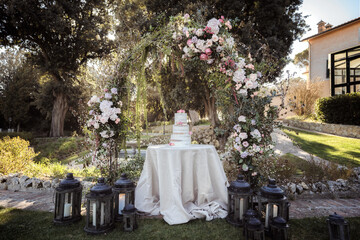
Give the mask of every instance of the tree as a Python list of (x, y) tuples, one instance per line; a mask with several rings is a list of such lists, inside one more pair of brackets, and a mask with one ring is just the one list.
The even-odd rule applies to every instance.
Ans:
[[(265, 60), (271, 68), (267, 74), (269, 79), (272, 81), (280, 74), (282, 69), (287, 64), (286, 59), (291, 50), (291, 46), (294, 40), (298, 39), (306, 30), (307, 26), (302, 15), (298, 10), (303, 0), (294, 0), (290, 1), (278, 0), (241, 0), (237, 1), (229, 0), (199, 0), (195, 1), (185, 0), (146, 0), (145, 4), (150, 17), (165, 15), (167, 18), (173, 16), (179, 13), (188, 13), (194, 16), (200, 13), (204, 16), (204, 20), (208, 20), (213, 17), (218, 18), (223, 15), (227, 18), (234, 19), (238, 23), (232, 30), (233, 35), (237, 38), (237, 42), (243, 46), (249, 46), (242, 50), (241, 54), (247, 54), (249, 51), (258, 63)], [(150, 24), (154, 24), (153, 20)]]
[(63, 134), (65, 116), (69, 108), (69, 99), (66, 93), (66, 89), (71, 89), (76, 79), (76, 75), (80, 66), (89, 59), (100, 57), (110, 52), (113, 47), (113, 43), (107, 37), (110, 29), (109, 18), (109, 11), (108, 7), (111, 1), (91, 0), (77, 0), (73, 1), (63, 0), (55, 1), (33, 0), (0, 0), (0, 45), (7, 46), (11, 46), (16, 45), (26, 49), (31, 53), (30, 59), (52, 78), (56, 87), (52, 89), (53, 103), (52, 102), (51, 125), (50, 136), (62, 136)]
[(293, 63), (299, 66), (300, 67), (305, 67), (309, 65), (309, 53), (308, 49), (305, 49), (305, 50), (301, 52), (296, 54), (294, 58)]

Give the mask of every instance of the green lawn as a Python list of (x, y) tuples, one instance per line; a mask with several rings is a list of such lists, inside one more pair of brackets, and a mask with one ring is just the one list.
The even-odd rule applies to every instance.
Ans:
[[(97, 236), (88, 236), (83, 230), (85, 223), (84, 216), (82, 221), (69, 226), (56, 226), (52, 225), (53, 213), (34, 211), (27, 211), (0, 207), (0, 239), (6, 239), (8, 240), (15, 239), (19, 240), (24, 239), (53, 239), (110, 239), (175, 239), (219, 239), (223, 240), (230, 239), (244, 239), (241, 233), (241, 229), (233, 227), (224, 220), (220, 219), (208, 222), (204, 220), (195, 220), (186, 224), (170, 226), (162, 220), (158, 219), (141, 219), (139, 222), (139, 228), (135, 231), (131, 233), (121, 231), (122, 225), (116, 222), (116, 228), (111, 232), (105, 235)], [(311, 239), (324, 240), (328, 239), (328, 236), (325, 218), (310, 218), (299, 220), (291, 220), (291, 231), (293, 240)], [(355, 226), (360, 226), (360, 218), (350, 218), (351, 234), (353, 240), (360, 236), (360, 229)]]
[(349, 138), (329, 135), (317, 133), (309, 132), (301, 130), (293, 130), (285, 128), (282, 130), (303, 150), (309, 153), (324, 159), (340, 164), (350, 167), (355, 167), (360, 166), (360, 139)]

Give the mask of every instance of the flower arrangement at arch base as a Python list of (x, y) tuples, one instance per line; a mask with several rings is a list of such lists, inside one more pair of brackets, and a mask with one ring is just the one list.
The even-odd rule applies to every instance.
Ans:
[(89, 118), (87, 122), (87, 128), (91, 131), (90, 138), (94, 148), (92, 152), (92, 163), (100, 169), (102, 174), (106, 176), (110, 179), (115, 179), (116, 177), (118, 164), (117, 161), (119, 145), (125, 138), (127, 134), (127, 127), (128, 121), (121, 109), (123, 105), (116, 87), (105, 88), (100, 96), (95, 95), (88, 101), (89, 111)]
[(223, 127), (230, 135), (227, 145), (228, 149), (231, 153), (231, 159), (237, 164), (239, 171), (243, 173), (253, 185), (257, 185), (259, 174), (256, 166), (266, 158), (273, 155), (273, 143), (270, 135), (273, 130), (274, 124), (278, 111), (276, 107), (270, 105), (273, 96), (270, 89), (266, 87), (266, 79), (263, 78), (261, 72), (256, 71), (257, 67), (250, 54), (245, 58), (238, 53), (236, 43), (230, 32), (233, 27), (232, 22), (226, 19), (222, 16), (218, 19), (214, 18), (210, 19), (205, 26), (194, 20), (187, 14), (183, 16), (178, 16), (173, 18), (173, 38), (177, 45), (182, 51), (182, 58), (186, 61), (203, 63), (207, 65), (207, 71), (208, 85), (214, 89), (214, 93), (217, 98), (217, 105), (223, 109)]

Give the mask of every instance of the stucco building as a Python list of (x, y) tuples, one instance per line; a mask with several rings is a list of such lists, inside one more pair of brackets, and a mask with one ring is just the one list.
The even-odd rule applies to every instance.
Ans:
[(305, 74), (308, 81), (321, 81), (322, 88), (321, 97), (329, 96), (354, 92), (360, 92), (360, 17), (334, 27), (330, 24), (322, 21), (318, 22), (318, 33), (302, 40), (308, 42), (309, 56), (309, 66)]

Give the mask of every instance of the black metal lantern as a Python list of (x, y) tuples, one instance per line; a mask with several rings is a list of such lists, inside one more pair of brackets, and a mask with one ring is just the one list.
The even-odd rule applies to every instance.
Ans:
[[(251, 218), (258, 218), (259, 216), (258, 212), (252, 209), (248, 209), (243, 216), (244, 216), (244, 225), (246, 225), (246, 224), (250, 219)], [(243, 228), (243, 235), (245, 235), (245, 228)]]
[(265, 230), (267, 233), (270, 229), (270, 223), (271, 219), (280, 216), (288, 221), (288, 215), (290, 203), (288, 201), (283, 190), (276, 185), (276, 181), (273, 179), (269, 179), (269, 183), (267, 186), (263, 186), (260, 190), (260, 196), (258, 196), (258, 209), (261, 216), (265, 216), (264, 223), (265, 221)]
[(74, 178), (72, 173), (67, 173), (66, 179), (62, 180), (57, 188), (55, 188), (55, 195), (56, 195), (55, 199), (54, 224), (66, 224), (75, 222), (81, 220), (81, 207), (82, 187), (79, 181)]
[(228, 214), (226, 218), (227, 222), (233, 225), (238, 226), (244, 226), (244, 214), (252, 203), (252, 195), (253, 191), (250, 188), (250, 184), (245, 181), (243, 175), (239, 175), (236, 181), (231, 182), (228, 188)]
[(131, 180), (127, 178), (127, 176), (124, 172), (121, 176), (121, 178), (116, 181), (113, 188), (115, 205), (115, 220), (118, 221), (122, 221), (123, 219), (123, 214), (122, 212), (125, 206), (130, 204), (134, 205), (135, 195), (135, 185)]
[(328, 220), (327, 218), (327, 223), (329, 231), (330, 240), (349, 240), (350, 238), (349, 224), (348, 223), (343, 217), (335, 213), (333, 215), (329, 215)]
[(271, 220), (270, 226), (272, 239), (277, 240), (288, 240), (289, 238), (289, 234), (288, 232), (289, 226), (284, 218), (280, 217), (276, 217)]
[(260, 220), (256, 218), (252, 217), (247, 222), (245, 225), (244, 232), (245, 230), (245, 240), (265, 240), (265, 237), (264, 228)]
[(90, 189), (90, 193), (86, 194), (86, 225), (84, 229), (87, 233), (94, 234), (98, 234), (105, 233), (113, 229), (114, 225), (114, 196), (112, 192), (112, 189), (109, 185), (105, 184), (105, 178), (99, 178), (97, 184)]
[(124, 231), (132, 231), (136, 229), (138, 227), (137, 222), (137, 215), (136, 217), (137, 210), (134, 206), (133, 204), (129, 204), (125, 206), (122, 212), (123, 214), (124, 227)]

